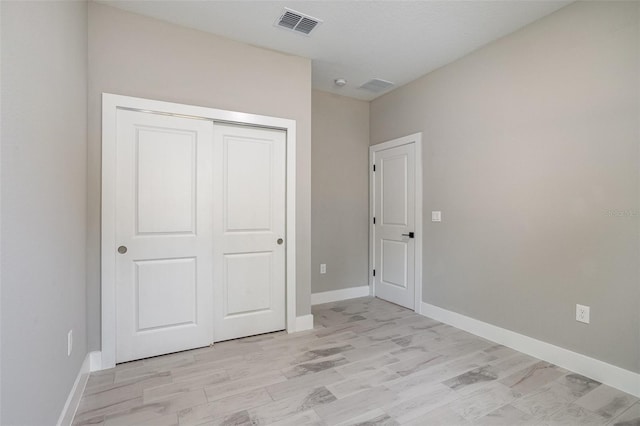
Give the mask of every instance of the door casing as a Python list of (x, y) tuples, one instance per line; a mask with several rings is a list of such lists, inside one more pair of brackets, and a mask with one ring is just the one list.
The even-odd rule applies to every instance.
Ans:
[(373, 223), (373, 219), (375, 215), (375, 198), (376, 192), (373, 166), (375, 162), (375, 154), (380, 151), (408, 144), (415, 144), (415, 260), (414, 265), (415, 271), (415, 294), (414, 311), (421, 314), (422, 294), (422, 254), (423, 234), (422, 211), (422, 133), (420, 132), (374, 145), (369, 147), (369, 180), (370, 194), (369, 198), (370, 202), (369, 213), (369, 257), (370, 261), (369, 284), (372, 296), (376, 296), (375, 281), (372, 270), (376, 269), (375, 258), (375, 227)]
[(101, 314), (102, 326), (101, 369), (111, 368), (115, 366), (116, 354), (116, 279), (115, 275), (116, 253), (116, 149), (117, 126), (116, 113), (118, 109), (128, 109), (195, 118), (221, 123), (228, 123), (281, 130), (286, 131), (286, 170), (285, 245), (286, 328), (288, 333), (295, 332), (296, 316), (296, 262), (295, 229), (296, 151), (296, 124), (295, 120), (223, 110), (112, 94), (102, 93), (102, 175), (101, 266)]

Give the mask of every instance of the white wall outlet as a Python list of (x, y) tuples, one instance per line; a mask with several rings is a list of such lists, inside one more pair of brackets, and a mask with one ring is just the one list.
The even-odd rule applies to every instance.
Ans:
[(584, 305), (576, 304), (576, 320), (580, 322), (586, 323), (590, 323), (590, 307)]
[(68, 339), (67, 343), (68, 349), (68, 354), (66, 355), (70, 356), (72, 352), (73, 344), (73, 330), (69, 330), (67, 337)]
[(432, 222), (441, 222), (442, 220), (442, 218), (441, 211), (432, 211), (431, 214), (431, 218)]
[(326, 274), (326, 264), (320, 264), (320, 274)]

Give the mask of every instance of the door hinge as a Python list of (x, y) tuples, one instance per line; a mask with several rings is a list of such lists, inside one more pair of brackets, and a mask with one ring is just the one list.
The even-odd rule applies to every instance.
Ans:
[(376, 224), (376, 219), (377, 218), (373, 217), (373, 224)]
[(373, 276), (376, 276), (376, 271), (377, 270), (373, 269)]
[(373, 168), (373, 172), (377, 171), (376, 170), (376, 167), (374, 163)]

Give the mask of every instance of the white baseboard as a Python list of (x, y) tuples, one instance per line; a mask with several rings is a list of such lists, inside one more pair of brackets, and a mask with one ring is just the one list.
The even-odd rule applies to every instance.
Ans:
[(370, 296), (370, 287), (366, 285), (364, 286), (352, 287), (338, 290), (315, 293), (311, 294), (311, 304), (315, 305), (356, 298)]
[(99, 371), (103, 369), (102, 364), (102, 355), (101, 351), (93, 351), (89, 353), (90, 359), (90, 372)]
[(91, 360), (91, 353), (88, 353), (85, 357), (72, 388), (66, 401), (57, 423), (58, 426), (66, 426), (71, 425), (76, 412), (89, 377)]
[(296, 326), (295, 331), (297, 332), (309, 330), (313, 329), (314, 325), (313, 315), (311, 314), (307, 314), (309, 315), (300, 316), (296, 318)]
[(421, 314), (423, 315), (519, 351), (591, 378), (640, 398), (640, 374), (610, 364), (509, 330), (426, 303), (422, 302)]

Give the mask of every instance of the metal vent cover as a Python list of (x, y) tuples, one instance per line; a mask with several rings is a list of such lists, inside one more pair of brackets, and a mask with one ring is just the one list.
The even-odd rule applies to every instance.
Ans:
[(359, 89), (362, 89), (377, 93), (384, 91), (389, 88), (394, 86), (395, 83), (388, 81), (380, 79), (375, 78), (359, 86)]
[(285, 7), (282, 15), (277, 19), (274, 25), (281, 28), (303, 34), (308, 36), (318, 25), (322, 23), (322, 20), (318, 19), (297, 11)]

